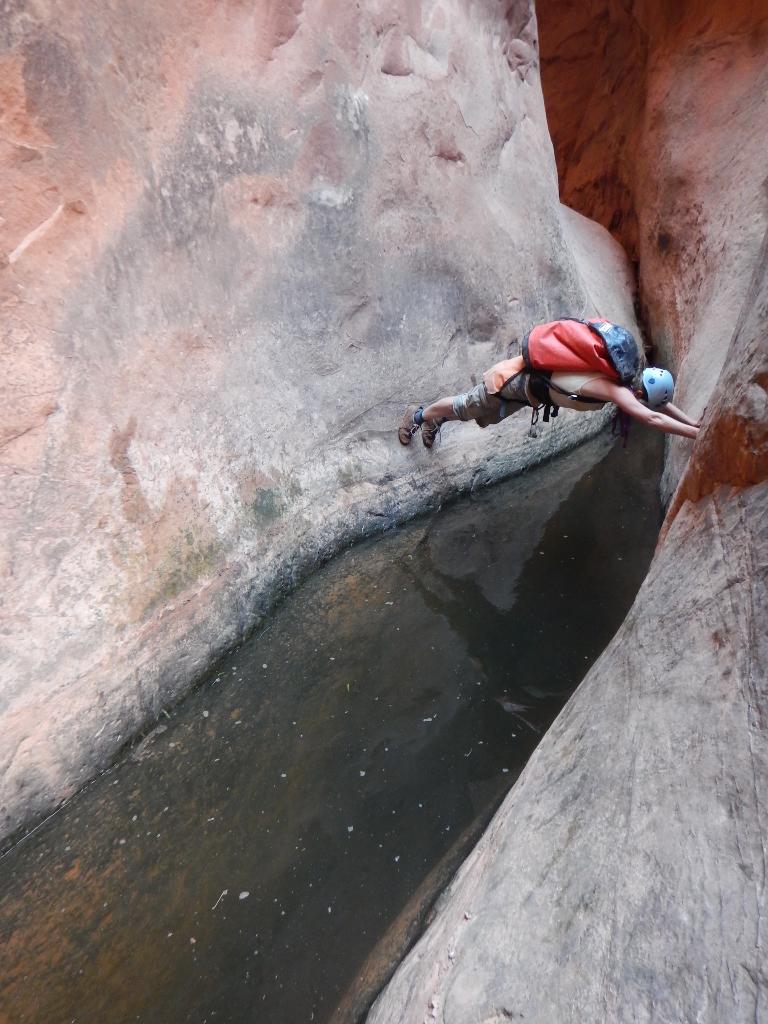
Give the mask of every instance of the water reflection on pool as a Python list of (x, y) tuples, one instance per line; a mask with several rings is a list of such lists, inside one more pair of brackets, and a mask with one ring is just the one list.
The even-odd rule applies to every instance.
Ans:
[(94, 783), (2, 860), (0, 1004), (13, 1022), (123, 1023), (353, 1021), (397, 954), (411, 925), (486, 823), (556, 714), (624, 617), (650, 560), (661, 515), (655, 488), (662, 458), (659, 438), (639, 433), (626, 452), (604, 437), (545, 467), (347, 552), (318, 573), (278, 609), (263, 632), (234, 654), (121, 763)]

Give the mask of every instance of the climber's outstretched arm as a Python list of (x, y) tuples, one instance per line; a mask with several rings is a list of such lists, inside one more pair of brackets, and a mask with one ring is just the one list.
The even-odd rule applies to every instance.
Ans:
[(682, 422), (660, 410), (650, 408), (637, 399), (630, 389), (607, 380), (606, 379), (591, 381), (582, 388), (582, 394), (612, 402), (623, 412), (654, 429), (667, 433), (694, 439), (698, 433), (698, 427), (690, 422)]
[(658, 410), (665, 414), (682, 423), (698, 428), (701, 424), (701, 418), (697, 421), (693, 420), (679, 408), (668, 402), (662, 406)]

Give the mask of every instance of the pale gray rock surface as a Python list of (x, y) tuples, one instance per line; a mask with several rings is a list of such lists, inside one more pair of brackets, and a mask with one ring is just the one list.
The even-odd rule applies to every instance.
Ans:
[(524, 416), (494, 431), (452, 426), (435, 452), (399, 447), (394, 431), (405, 404), (465, 388), (506, 349), (510, 338), (536, 321), (564, 313), (600, 313), (633, 326), (629, 270), (617, 243), (561, 208), (538, 75), (531, 3), (433, 2), (186, 4), (174, 1), (116, 6), (88, 0), (63, 8), (19, 0), (0, 22), (0, 172), (8, 198), (0, 225), (0, 313), (4, 340), (0, 467), (3, 479), (0, 725), (0, 834), (14, 830), (76, 790), (264, 615), (275, 595), (341, 545), (442, 500), (545, 459), (601, 427), (600, 416), (570, 416), (531, 438)]

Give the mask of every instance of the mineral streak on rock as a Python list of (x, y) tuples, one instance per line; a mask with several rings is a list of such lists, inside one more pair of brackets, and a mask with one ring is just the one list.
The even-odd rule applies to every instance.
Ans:
[(386, 526), (474, 483), (479, 464), (486, 483), (547, 457), (598, 429), (600, 417), (569, 416), (531, 438), (524, 416), (495, 432), (447, 428), (439, 453), (401, 449), (392, 431), (406, 403), (456, 391), (503, 353), (514, 333), (563, 310), (634, 323), (627, 259), (606, 232), (559, 205), (556, 172), (538, 78), (535, 17), (531, 3), (404, 2), (162, 3), (43, 5), (17, 0), (0, 17), (0, 312), (3, 331), (0, 416), (3, 537), (0, 834), (12, 832), (77, 789), (264, 614), (273, 596), (345, 541)]

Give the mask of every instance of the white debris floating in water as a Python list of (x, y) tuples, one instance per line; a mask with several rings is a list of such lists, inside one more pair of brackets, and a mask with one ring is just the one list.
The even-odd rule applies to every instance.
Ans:
[(243, 900), (249, 897), (250, 894), (249, 891), (241, 891), (239, 894), (239, 900)]

